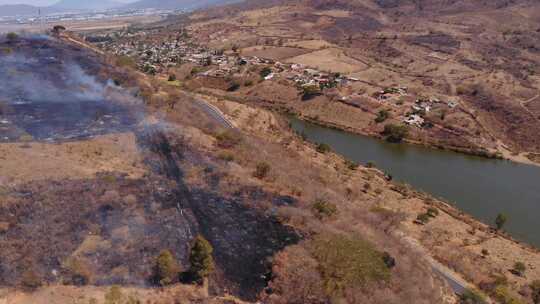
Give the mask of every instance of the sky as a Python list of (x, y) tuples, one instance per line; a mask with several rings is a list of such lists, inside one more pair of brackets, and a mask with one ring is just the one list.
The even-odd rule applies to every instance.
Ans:
[[(0, 0), (0, 5), (11, 4), (26, 4), (38, 6), (45, 6), (53, 4), (59, 1), (60, 0)], [(117, 2), (121, 2), (125, 3), (134, 2), (133, 0), (116, 0)], [(88, 0), (79, 0), (82, 2)]]

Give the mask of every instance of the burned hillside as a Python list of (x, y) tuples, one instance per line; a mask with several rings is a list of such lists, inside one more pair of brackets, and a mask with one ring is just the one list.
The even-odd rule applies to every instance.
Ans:
[(53, 140), (82, 138), (103, 134), (128, 130), (138, 123), (141, 117), (140, 101), (131, 93), (122, 90), (110, 79), (97, 76), (105, 65), (94, 54), (76, 47), (62, 44), (47, 36), (18, 37), (16, 40), (0, 41), (0, 79), (3, 84), (0, 88), (0, 141), (5, 142), (24, 140)]

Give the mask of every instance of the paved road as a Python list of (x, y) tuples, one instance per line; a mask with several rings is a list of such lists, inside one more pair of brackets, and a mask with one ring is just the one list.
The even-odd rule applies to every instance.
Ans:
[(218, 108), (207, 102), (190, 94), (193, 97), (196, 103), (201, 109), (202, 110), (212, 117), (215, 121), (224, 127), (230, 129), (237, 129), (232, 122), (228, 120), (225, 116)]

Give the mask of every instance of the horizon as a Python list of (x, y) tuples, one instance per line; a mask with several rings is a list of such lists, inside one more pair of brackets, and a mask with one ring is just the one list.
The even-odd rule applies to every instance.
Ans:
[[(0, 0), (0, 5), (16, 5), (21, 4), (25, 5), (42, 6), (49, 6), (59, 2), (61, 0)], [(130, 3), (136, 1), (134, 0), (114, 0), (114, 1), (122, 3)], [(83, 3), (84, 0), (78, 0), (82, 3)]]

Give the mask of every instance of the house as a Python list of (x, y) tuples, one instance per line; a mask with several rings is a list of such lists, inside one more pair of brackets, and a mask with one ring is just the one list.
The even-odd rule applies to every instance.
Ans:
[(405, 117), (404, 122), (405, 123), (409, 125), (418, 126), (416, 127), (421, 127), (425, 121), (420, 115), (414, 114), (408, 115), (410, 116)]

